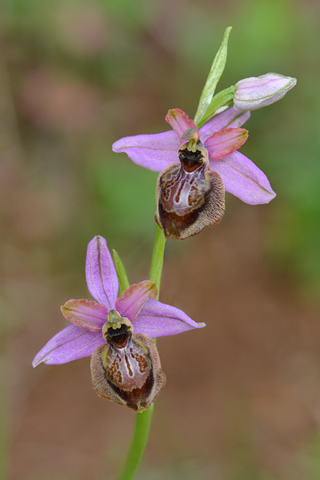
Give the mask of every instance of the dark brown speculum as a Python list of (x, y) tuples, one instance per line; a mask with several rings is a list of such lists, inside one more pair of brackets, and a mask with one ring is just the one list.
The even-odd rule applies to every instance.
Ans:
[(196, 149), (194, 152), (187, 149), (188, 148), (184, 148), (179, 150), (179, 159), (184, 168), (186, 172), (194, 172), (195, 170), (200, 168), (204, 166), (205, 160), (204, 153), (200, 149)]
[(137, 411), (144, 411), (154, 400), (166, 383), (166, 378), (161, 368), (158, 352), (152, 340), (145, 334), (132, 334), (132, 326), (128, 319), (117, 316), (111, 311), (110, 321), (103, 326), (103, 333), (108, 342), (97, 348), (92, 355), (91, 364), (92, 381), (98, 395), (129, 407)]
[(225, 192), (223, 183), (219, 174), (210, 170), (207, 151), (199, 140), (196, 144), (188, 142), (182, 145), (178, 152), (180, 164), (173, 164), (166, 168), (159, 176), (157, 186), (157, 211), (155, 219), (168, 239), (183, 239), (198, 234), (203, 228), (217, 224), (221, 219), (224, 213), (224, 202)]
[(112, 345), (117, 348), (123, 348), (125, 347), (132, 336), (132, 332), (131, 332), (126, 324), (122, 324), (120, 328), (117, 329), (109, 328), (106, 336), (109, 344)]

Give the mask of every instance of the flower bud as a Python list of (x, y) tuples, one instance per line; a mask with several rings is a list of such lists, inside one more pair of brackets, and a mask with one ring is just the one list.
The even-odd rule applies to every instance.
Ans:
[(218, 223), (223, 217), (225, 192), (222, 180), (218, 173), (210, 171), (207, 150), (202, 144), (195, 129), (188, 129), (181, 138), (189, 138), (189, 142), (182, 144), (178, 152), (180, 163), (171, 165), (160, 174), (157, 184), (157, 212), (155, 217), (156, 221), (162, 229), (166, 238), (171, 239), (184, 239), (199, 233), (207, 226), (212, 226)]
[(295, 78), (287, 77), (274, 73), (270, 73), (257, 77), (252, 77), (239, 81), (236, 85), (236, 91), (233, 99), (235, 108), (241, 111), (249, 111), (258, 109), (276, 102), (282, 98), (289, 90), (295, 86), (297, 82)]
[(110, 310), (108, 317), (108, 322), (103, 325), (103, 335), (108, 343), (96, 348), (91, 359), (91, 370), (93, 385), (98, 395), (122, 405), (128, 406), (138, 412), (142, 412), (151, 405), (166, 383), (166, 377), (161, 368), (159, 355), (156, 347), (151, 338), (142, 333), (132, 334), (132, 324), (127, 318), (123, 318), (114, 310)]

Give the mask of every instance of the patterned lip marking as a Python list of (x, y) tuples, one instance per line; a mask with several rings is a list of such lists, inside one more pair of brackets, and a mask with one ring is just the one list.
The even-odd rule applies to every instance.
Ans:
[(164, 172), (160, 179), (160, 200), (165, 210), (169, 212), (175, 212), (177, 215), (182, 216), (188, 213), (195, 208), (199, 208), (204, 201), (204, 195), (210, 186), (206, 180), (204, 168), (196, 168), (191, 174), (185, 171), (184, 168), (178, 165), (175, 165), (166, 172)]
[(224, 212), (224, 202), (225, 192), (223, 183), (220, 175), (210, 170), (207, 150), (199, 141), (193, 149), (188, 142), (180, 147), (179, 152), (180, 165), (174, 163), (168, 167), (159, 175), (157, 185), (157, 194), (158, 204), (155, 218), (167, 238), (182, 239), (198, 234), (203, 228), (217, 224), (222, 219)]
[(94, 351), (91, 361), (91, 369), (93, 385), (98, 395), (104, 398), (112, 400), (119, 404), (128, 406), (136, 411), (142, 411), (151, 404), (164, 386), (166, 381), (166, 377), (161, 368), (158, 352), (152, 340), (146, 334), (136, 334), (129, 338), (125, 347), (118, 349), (115, 344), (102, 345)]

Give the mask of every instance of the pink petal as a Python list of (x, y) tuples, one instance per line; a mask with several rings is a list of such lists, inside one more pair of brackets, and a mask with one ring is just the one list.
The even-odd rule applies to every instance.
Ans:
[(201, 328), (206, 325), (203, 323), (196, 323), (182, 311), (172, 306), (164, 304), (156, 300), (150, 299), (143, 306), (133, 326), (134, 329), (134, 333), (142, 333), (146, 334), (152, 338), (163, 336), (173, 335), (187, 331), (196, 328)]
[(138, 136), (125, 137), (115, 142), (112, 147), (114, 152), (125, 152), (134, 163), (150, 170), (159, 172), (168, 166), (173, 163), (179, 163), (178, 153), (179, 141), (174, 131), (170, 130), (162, 133), (154, 134), (136, 135)]
[(248, 136), (248, 131), (244, 129), (238, 128), (227, 128), (216, 132), (206, 140), (204, 144), (208, 151), (209, 157), (213, 159), (219, 160), (230, 154), (241, 147), (246, 141)]
[(96, 236), (88, 243), (86, 262), (86, 278), (89, 291), (92, 296), (97, 302), (106, 306), (108, 310), (114, 309), (119, 287), (118, 278), (110, 253), (108, 249), (106, 240), (100, 236)]
[(236, 151), (221, 160), (210, 160), (210, 168), (221, 175), (226, 191), (234, 195), (239, 198), (244, 202), (252, 205), (269, 203), (276, 195), (272, 189), (266, 176), (255, 164), (241, 153)]
[(136, 284), (130, 286), (116, 302), (116, 309), (123, 317), (127, 317), (131, 322), (135, 321), (138, 314), (140, 310), (146, 301), (157, 296), (157, 288), (155, 283), (150, 281), (143, 281), (142, 283)]
[(64, 306), (61, 307), (61, 310), (65, 318), (76, 325), (87, 328), (92, 331), (101, 331), (102, 326), (106, 322), (107, 318), (108, 311), (106, 307), (93, 301), (83, 299), (77, 300), (73, 299), (66, 302)]
[(92, 332), (85, 328), (74, 325), (69, 325), (53, 337), (39, 352), (35, 357), (32, 363), (33, 367), (35, 367), (43, 362), (50, 365), (58, 365), (63, 364), (82, 358), (91, 356), (96, 348), (104, 343), (106, 343), (103, 338), (101, 332)]
[(212, 119), (199, 129), (200, 137), (201, 141), (204, 143), (209, 136), (213, 135), (214, 132), (223, 129), (231, 127), (237, 128), (242, 126), (250, 117), (250, 112), (240, 112), (232, 107), (228, 109), (212, 118)]
[(197, 129), (193, 121), (188, 116), (186, 113), (179, 109), (172, 109), (168, 111), (168, 112), (165, 118), (168, 123), (169, 123), (176, 133), (179, 139), (180, 144), (186, 142), (182, 137), (183, 133), (190, 128)]

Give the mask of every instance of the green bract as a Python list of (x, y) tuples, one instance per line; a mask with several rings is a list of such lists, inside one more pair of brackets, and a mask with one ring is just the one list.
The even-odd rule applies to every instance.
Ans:
[(128, 289), (130, 285), (128, 279), (124, 266), (116, 250), (114, 248), (112, 251), (114, 264), (118, 278), (119, 282), (119, 292), (121, 296), (123, 292)]
[[(208, 110), (212, 110), (210, 106), (216, 87), (221, 77), (225, 67), (227, 57), (227, 53), (228, 41), (229, 37), (232, 27), (228, 27), (225, 31), (222, 43), (215, 57), (210, 71), (208, 77), (201, 95), (197, 111), (195, 115), (194, 120), (195, 124), (199, 127), (205, 123), (208, 119)], [(233, 94), (230, 100), (232, 100)]]

